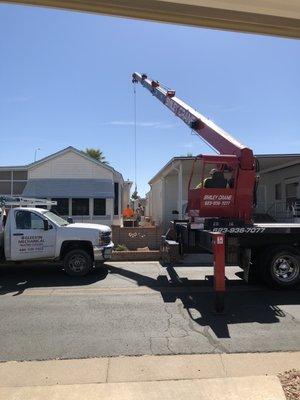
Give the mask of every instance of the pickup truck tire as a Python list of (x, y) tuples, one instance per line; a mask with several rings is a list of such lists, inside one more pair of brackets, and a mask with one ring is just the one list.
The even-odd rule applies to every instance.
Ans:
[(105, 261), (95, 261), (95, 268), (103, 268), (104, 266)]
[(299, 283), (300, 279), (300, 255), (292, 247), (286, 246), (277, 247), (269, 248), (263, 255), (261, 261), (261, 269), (262, 277), (266, 284), (272, 288), (279, 289), (288, 288), (293, 287)]
[(88, 274), (93, 267), (93, 262), (92, 258), (89, 253), (83, 250), (79, 249), (75, 249), (70, 251), (64, 256), (63, 262), (65, 271), (68, 275), (73, 276), (84, 276)]

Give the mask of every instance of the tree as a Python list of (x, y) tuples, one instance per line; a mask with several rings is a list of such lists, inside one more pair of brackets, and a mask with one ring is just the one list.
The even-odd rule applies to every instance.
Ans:
[(109, 162), (108, 162), (103, 154), (103, 153), (100, 149), (90, 148), (86, 148), (85, 153), (92, 158), (105, 164), (109, 164)]
[(135, 188), (135, 189), (131, 196), (131, 199), (134, 200), (138, 199), (139, 197), (136, 185)]

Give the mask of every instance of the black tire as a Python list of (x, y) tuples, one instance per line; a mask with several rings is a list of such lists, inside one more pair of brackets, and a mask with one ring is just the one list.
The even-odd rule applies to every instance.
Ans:
[(104, 260), (102, 261), (95, 261), (95, 268), (103, 268), (104, 266), (105, 261)]
[(93, 262), (92, 258), (89, 253), (83, 250), (79, 249), (75, 249), (70, 251), (64, 256), (63, 262), (65, 271), (68, 275), (73, 276), (84, 276), (88, 274), (91, 270), (93, 266)]
[(244, 271), (244, 279), (250, 284), (257, 284), (261, 283), (262, 279), (261, 266), (261, 255), (259, 251), (257, 250), (253, 250), (251, 256), (251, 264), (248, 273), (247, 279), (245, 279), (245, 275), (246, 271)]
[(300, 256), (294, 248), (287, 246), (277, 246), (279, 247), (268, 248), (263, 255), (261, 261), (261, 269), (262, 277), (264, 281), (269, 287), (277, 289), (281, 289), (293, 287), (300, 282)]

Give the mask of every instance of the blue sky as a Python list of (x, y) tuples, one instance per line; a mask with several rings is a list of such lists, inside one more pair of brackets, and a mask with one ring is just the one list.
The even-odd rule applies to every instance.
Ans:
[[(300, 41), (295, 40), (194, 28), (48, 9), (0, 4), (0, 165), (15, 165), (33, 162), (35, 148), (40, 147), (38, 157), (43, 157), (70, 145), (83, 149), (87, 147), (101, 148), (112, 166), (121, 172), (125, 178), (134, 179), (134, 144), (132, 71), (141, 71), (175, 89), (177, 95), (258, 153), (300, 153)], [(137, 87), (137, 178), (139, 193), (144, 194), (148, 189), (147, 181), (173, 156), (207, 153), (211, 150), (143, 88)]]

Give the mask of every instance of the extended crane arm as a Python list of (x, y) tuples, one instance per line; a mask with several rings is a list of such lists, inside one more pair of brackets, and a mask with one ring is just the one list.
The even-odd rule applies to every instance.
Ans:
[(235, 155), (240, 159), (240, 167), (243, 169), (250, 170), (254, 168), (255, 161), (252, 150), (242, 144), (218, 126), (191, 107), (175, 96), (175, 91), (171, 90), (166, 90), (156, 81), (149, 79), (145, 74), (133, 73), (132, 77), (134, 83), (139, 82), (176, 115), (200, 136), (208, 143), (217, 150), (220, 154)]

